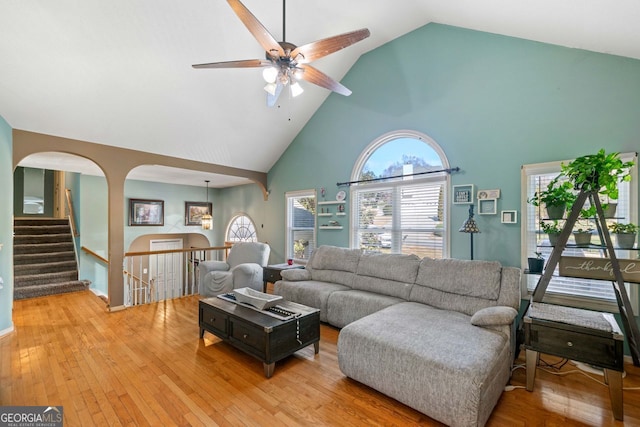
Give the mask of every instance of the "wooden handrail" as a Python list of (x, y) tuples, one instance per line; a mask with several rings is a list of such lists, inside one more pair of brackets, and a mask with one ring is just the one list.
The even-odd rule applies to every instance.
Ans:
[(72, 200), (71, 191), (70, 189), (66, 188), (65, 191), (67, 207), (69, 211), (69, 218), (72, 231), (74, 237), (78, 237), (79, 235), (76, 225), (75, 220), (74, 209)]
[(150, 283), (141, 279), (141, 278), (131, 273), (126, 270), (123, 270), (123, 274), (124, 274), (143, 284), (143, 285), (150, 286)]
[(133, 256), (139, 256), (160, 254), (171, 253), (181, 253), (202, 251), (217, 250), (226, 250), (231, 249), (231, 246), (219, 246), (215, 247), (195, 247), (183, 249), (162, 250), (158, 251), (151, 251), (131, 252), (127, 252), (123, 255), (126, 257)]
[(108, 265), (109, 264), (109, 260), (105, 259), (105, 258), (99, 255), (93, 251), (84, 246), (82, 246), (81, 249), (88, 254), (96, 258), (104, 263)]

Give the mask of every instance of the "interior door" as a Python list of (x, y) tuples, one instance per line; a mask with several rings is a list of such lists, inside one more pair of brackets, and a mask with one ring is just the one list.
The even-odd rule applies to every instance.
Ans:
[[(181, 251), (177, 253), (170, 253), (151, 255), (149, 259), (149, 267), (150, 277), (154, 282), (155, 301), (158, 301), (183, 296), (183, 261), (184, 255)], [(179, 249), (183, 249), (183, 239), (159, 239), (157, 240), (150, 240), (150, 251), (159, 251)]]

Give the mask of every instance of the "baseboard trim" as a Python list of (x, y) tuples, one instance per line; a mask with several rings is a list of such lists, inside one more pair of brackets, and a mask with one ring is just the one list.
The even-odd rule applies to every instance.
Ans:
[(125, 310), (127, 307), (123, 305), (119, 306), (111, 307), (108, 308), (109, 312), (115, 312)]
[(0, 331), (0, 339), (8, 335), (14, 331), (14, 327), (13, 322), (10, 327)]
[(97, 289), (93, 288), (89, 288), (89, 290), (93, 292), (96, 296), (101, 297), (109, 298), (108, 297), (108, 295), (104, 293)]

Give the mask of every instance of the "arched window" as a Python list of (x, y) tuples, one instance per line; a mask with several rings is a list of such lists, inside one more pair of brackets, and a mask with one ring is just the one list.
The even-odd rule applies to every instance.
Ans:
[(255, 225), (249, 216), (245, 214), (238, 214), (232, 218), (227, 228), (226, 237), (225, 241), (232, 242), (239, 242), (243, 241), (253, 242), (257, 242), (257, 235)]
[(439, 145), (426, 135), (412, 131), (396, 131), (379, 137), (364, 150), (355, 165), (352, 174), (352, 181), (365, 181), (351, 186), (351, 246), (369, 251), (393, 253), (412, 253), (422, 257), (442, 258), (448, 255), (445, 239), (447, 235), (446, 197), (449, 180), (449, 174), (441, 170), (450, 168), (447, 159)]

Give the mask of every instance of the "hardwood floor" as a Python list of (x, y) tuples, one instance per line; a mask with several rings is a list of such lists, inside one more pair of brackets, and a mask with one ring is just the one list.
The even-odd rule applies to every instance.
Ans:
[[(262, 364), (209, 334), (198, 340), (198, 297), (189, 297), (107, 314), (104, 302), (88, 290), (14, 302), (14, 332), (0, 339), (0, 405), (63, 405), (65, 426), (107, 425), (112, 426), (226, 425), (285, 426), (320, 425), (342, 426), (375, 425), (396, 426), (419, 425), (434, 426), (440, 424), (384, 395), (345, 377), (338, 368), (336, 349), (338, 330), (322, 324), (320, 353), (314, 356), (313, 345), (276, 364), (272, 379), (264, 378)], [(640, 391), (624, 390), (625, 423), (613, 421), (607, 388), (578, 373), (556, 376), (539, 369), (534, 392), (519, 388), (504, 393), (489, 421), (488, 426), (588, 426), (640, 425)], [(640, 388), (640, 369), (628, 364), (623, 386)], [(515, 386), (525, 386), (525, 370), (517, 368), (510, 383)], [(559, 359), (542, 355), (545, 362), (554, 363)], [(561, 371), (575, 370), (574, 366), (566, 364)], [(517, 363), (524, 363), (523, 353)]]

